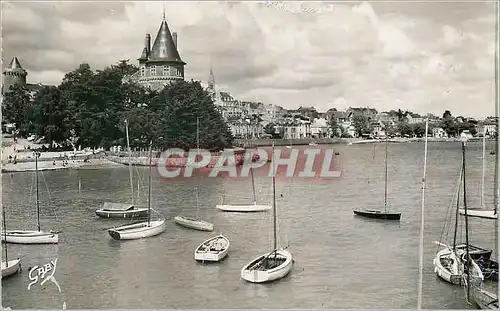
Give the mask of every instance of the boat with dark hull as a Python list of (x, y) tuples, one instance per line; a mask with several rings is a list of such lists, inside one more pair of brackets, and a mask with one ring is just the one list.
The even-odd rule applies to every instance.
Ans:
[(387, 151), (388, 141), (386, 137), (385, 146), (385, 182), (384, 205), (384, 210), (360, 209), (353, 211), (355, 215), (368, 218), (384, 220), (401, 220), (401, 213), (397, 212), (391, 212), (387, 210), (388, 200), (387, 201), (388, 179), (388, 156)]

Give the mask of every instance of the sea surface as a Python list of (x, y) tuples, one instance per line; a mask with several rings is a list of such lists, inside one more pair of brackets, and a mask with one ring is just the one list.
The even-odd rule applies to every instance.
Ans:
[[(402, 212), (401, 222), (368, 220), (354, 216), (352, 210), (358, 208), (384, 209), (385, 145), (371, 144), (322, 146), (339, 152), (336, 162), (343, 172), (341, 178), (313, 181), (301, 178), (280, 179), (276, 184), (280, 245), (288, 245), (296, 260), (292, 273), (282, 280), (268, 284), (251, 284), (240, 279), (240, 269), (256, 256), (270, 249), (272, 241), (272, 212), (240, 214), (219, 212), (215, 207), (225, 192), (227, 203), (243, 203), (252, 201), (251, 183), (247, 180), (235, 180), (224, 178), (192, 178), (181, 180), (164, 180), (153, 169), (152, 206), (168, 218), (166, 232), (156, 237), (140, 240), (119, 242), (111, 239), (105, 229), (127, 221), (100, 219), (93, 212), (104, 202), (127, 202), (131, 199), (128, 166), (107, 169), (40, 172), (41, 229), (61, 231), (58, 245), (8, 245), (8, 258), (21, 257), (23, 269), (21, 274), (2, 280), (2, 305), (14, 309), (45, 308), (85, 308), (374, 308), (401, 309), (417, 307), (420, 217), (424, 151), (424, 143), (392, 143), (388, 145), (388, 209)], [(433, 272), (432, 261), (438, 247), (433, 241), (443, 239), (449, 243), (454, 231), (449, 227), (443, 232), (443, 226), (449, 223), (449, 214), (454, 208), (453, 199), (461, 162), (461, 143), (429, 143), (425, 213), (425, 254), (423, 308), (446, 309), (472, 308), (465, 301), (463, 288), (443, 282)], [(36, 229), (34, 173), (15, 173), (2, 175), (3, 198), (8, 229)], [(230, 255), (221, 263), (204, 265), (194, 261), (194, 250), (201, 242), (220, 232), (231, 240)], [(469, 208), (480, 205), (481, 164), (481, 142), (469, 142), (467, 148), (467, 189)], [(472, 244), (495, 249), (495, 223), (490, 220), (472, 219), (470, 223)], [(215, 232), (200, 232), (179, 227), (171, 219), (179, 214), (195, 216), (197, 203), (196, 188), (199, 194), (200, 216), (215, 224)], [(28, 290), (30, 267), (41, 266), (58, 258), (55, 276), (61, 291), (50, 280), (42, 286), (35, 284)], [(485, 201), (487, 207), (493, 207), (494, 155), (488, 154), (494, 147), (492, 142), (487, 145)], [(134, 191), (140, 202), (146, 204), (148, 167), (133, 168), (135, 176)], [(264, 176), (256, 176), (257, 201), (271, 203), (271, 179)]]

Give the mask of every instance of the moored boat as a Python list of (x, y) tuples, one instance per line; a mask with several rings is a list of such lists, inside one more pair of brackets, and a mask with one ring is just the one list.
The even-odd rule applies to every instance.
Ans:
[(209, 239), (200, 244), (196, 249), (194, 254), (195, 260), (200, 261), (218, 262), (226, 257), (229, 251), (230, 243), (226, 237), (221, 234), (221, 235), (216, 236)]

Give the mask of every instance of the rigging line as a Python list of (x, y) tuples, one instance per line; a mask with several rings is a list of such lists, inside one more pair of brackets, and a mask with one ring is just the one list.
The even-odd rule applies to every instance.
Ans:
[[(460, 182), (462, 175), (462, 167), (460, 164), (459, 170), (458, 179), (456, 183), (454, 195), (449, 205), (445, 218), (445, 224), (442, 229), (440, 237), (441, 240), (444, 236), (444, 233), (447, 228), (448, 230), (446, 236), (447, 238), (448, 236), (449, 230), (448, 221), (449, 216), (451, 219), (450, 211), (455, 208), (454, 207), (455, 199), (457, 195), (457, 193), (460, 189)], [(440, 250), (440, 245), (438, 245), (437, 244), (436, 253)]]

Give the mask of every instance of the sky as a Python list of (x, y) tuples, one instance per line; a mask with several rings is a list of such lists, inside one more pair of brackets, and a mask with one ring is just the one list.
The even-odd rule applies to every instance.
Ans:
[(96, 2), (2, 1), (2, 70), (16, 55), (28, 73), (28, 82), (59, 85), (65, 73), (86, 62), (97, 70), (126, 58), (136, 65), (143, 48), (145, 34), (150, 32), (153, 42), (159, 29), (164, 9), (170, 30), (178, 33), (178, 50), (185, 63), (185, 78), (207, 82), (211, 63), (219, 90), (227, 90), (237, 99), (279, 105), (287, 109), (315, 106), (321, 113), (331, 108), (368, 107), (383, 111), (398, 109), (441, 115), (447, 108), (453, 114), (480, 118), (494, 115), (494, 66), (495, 8), (492, 2), (461, 3), (457, 2), (283, 2), (279, 1), (207, 2), (173, 2)]

